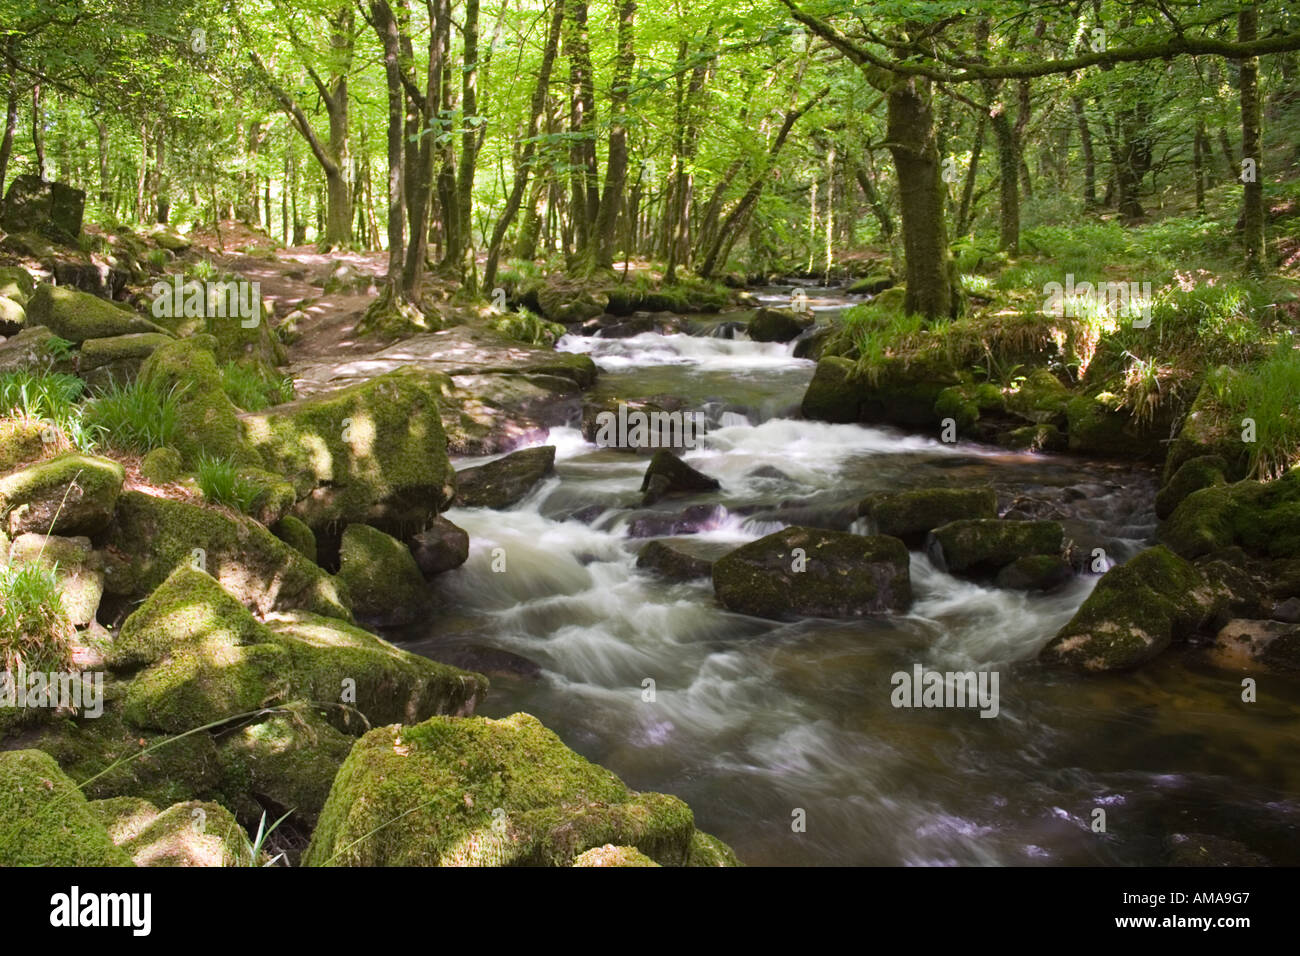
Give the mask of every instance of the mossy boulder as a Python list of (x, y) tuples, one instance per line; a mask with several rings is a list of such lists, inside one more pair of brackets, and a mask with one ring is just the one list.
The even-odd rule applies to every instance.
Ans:
[(151, 822), (158, 817), (160, 812), (157, 806), (145, 799), (132, 796), (120, 796), (88, 801), (88, 807), (105, 827), (115, 845), (120, 846), (125, 842), (134, 838)]
[(1185, 639), (1215, 619), (1227, 602), (1227, 595), (1208, 584), (1195, 567), (1166, 548), (1157, 545), (1107, 572), (1073, 617), (1039, 653), (1040, 661), (1085, 672), (1103, 672), (1129, 669), (1141, 665), (1169, 647), (1176, 638)]
[(221, 376), (211, 351), (192, 339), (171, 342), (154, 350), (142, 364), (138, 375), (154, 388), (175, 393), (178, 399), (178, 423), (174, 443), (187, 467), (194, 467), (204, 455), (227, 460), (239, 466), (255, 467), (263, 465), (261, 458), (245, 441), (237, 409), (221, 386)]
[(939, 347), (883, 356), (869, 367), (861, 368), (847, 359), (831, 357), (821, 359), (803, 399), (802, 412), (805, 418), (837, 422), (876, 422), (919, 427), (935, 425), (944, 417), (936, 413), (936, 404), (946, 388), (962, 384), (947, 355)]
[(693, 834), (690, 857), (688, 865), (692, 867), (738, 867), (742, 865), (732, 848), (719, 839), (697, 829)]
[(10, 535), (34, 532), (68, 535), (94, 535), (103, 530), (111, 520), (125, 479), (124, 467), (110, 459), (71, 453), (66, 453), (0, 477), (0, 514)]
[(1073, 571), (1071, 565), (1061, 557), (1054, 555), (1032, 555), (1019, 558), (1002, 568), (996, 575), (995, 581), (996, 587), (1012, 590), (1037, 591), (1049, 591), (1061, 586), (1073, 578)]
[(9, 471), (19, 465), (42, 457), (46, 450), (46, 443), (43, 439), (46, 426), (39, 419), (0, 419), (0, 473)]
[(547, 319), (567, 325), (578, 323), (603, 314), (609, 305), (609, 294), (595, 283), (561, 276), (549, 276), (537, 290), (537, 300), (543, 315)]
[(219, 363), (231, 361), (266, 370), (285, 364), (287, 357), (283, 346), (273, 332), (270, 322), (271, 315), (267, 303), (258, 301), (255, 317), (246, 318), (230, 315), (224, 317), (209, 315), (205, 317), (203, 330), (215, 339), (214, 353)]
[(824, 617), (851, 617), (905, 610), (912, 601), (907, 547), (898, 539), (882, 535), (869, 537), (793, 525), (723, 555), (712, 567), (712, 579), (717, 599), (728, 610), (774, 620), (797, 615)]
[(17, 301), (5, 296), (0, 296), (0, 335), (7, 336), (15, 335), (22, 331), (27, 325), (27, 317), (25, 307)]
[(1165, 463), (1164, 480), (1168, 484), (1183, 465), (1194, 459), (1215, 455), (1225, 463), (1224, 474), (1229, 481), (1237, 481), (1246, 477), (1250, 469), (1251, 446), (1242, 440), (1244, 425), (1241, 415), (1232, 415), (1218, 400), (1218, 396), (1234, 378), (1244, 373), (1227, 365), (1209, 371), (1169, 447)]
[(21, 266), (0, 266), (0, 296), (10, 299), (22, 305), (26, 303), (35, 290), (36, 283), (31, 273)]
[[(139, 867), (226, 867), (251, 865), (247, 835), (231, 812), (219, 804), (212, 802), (189, 801), (173, 805), (158, 813), (129, 838), (122, 840), (119, 845)], [(115, 809), (127, 811), (129, 823), (125, 825), (133, 828), (144, 815), (139, 805), (129, 808), (123, 805), (105, 808), (105, 815)], [(110, 823), (122, 827), (122, 821), (110, 819)]]
[(859, 395), (855, 378), (855, 363), (845, 358), (830, 356), (821, 358), (818, 362), (813, 377), (802, 399), (801, 414), (805, 419), (841, 423), (851, 423), (859, 421)]
[(927, 488), (895, 493), (882, 492), (869, 495), (860, 502), (858, 513), (870, 523), (874, 532), (898, 538), (912, 546), (921, 546), (929, 531), (951, 522), (966, 519), (995, 519), (997, 515), (997, 493), (990, 487), (970, 488)]
[(647, 507), (667, 495), (696, 494), (716, 490), (721, 487), (720, 482), (688, 465), (672, 452), (662, 448), (654, 454), (644, 475), (640, 490), (642, 494), (642, 505)]
[(778, 342), (783, 343), (791, 341), (813, 324), (815, 320), (811, 312), (795, 312), (791, 310), (764, 308), (759, 308), (748, 323), (747, 333), (752, 341), (759, 342)]
[(104, 338), (139, 333), (167, 333), (166, 329), (143, 317), (95, 295), (70, 288), (43, 283), (35, 291), (26, 306), (28, 324), (45, 326), (61, 338), (77, 343), (90, 339)]
[(877, 295), (895, 284), (895, 278), (887, 273), (877, 272), (856, 280), (849, 285), (846, 290), (850, 294)]
[(89, 807), (86, 799), (51, 756), (38, 750), (21, 750), (0, 753), (0, 866), (61, 866), (90, 867), (131, 865), (130, 857), (114, 845), (104, 824)]
[(148, 481), (155, 484), (165, 484), (173, 482), (180, 478), (183, 471), (183, 460), (180, 453), (174, 448), (164, 446), (152, 450), (145, 454), (141, 460), (140, 469), (141, 475)]
[(495, 509), (508, 508), (526, 497), (536, 484), (553, 471), (556, 447), (547, 445), (514, 452), (486, 464), (456, 471), (456, 487), (455, 504), (460, 507), (483, 507)]
[(1066, 426), (1068, 419), (1067, 407), (1072, 399), (1071, 393), (1061, 381), (1047, 369), (1037, 367), (1029, 373), (1016, 389), (1006, 396), (1006, 410), (1035, 425), (1052, 425), (1060, 428)]
[(662, 541), (655, 540), (644, 545), (638, 554), (636, 568), (650, 571), (666, 579), (676, 581), (685, 581), (711, 577), (713, 562), (673, 547)]
[(931, 559), (940, 569), (955, 575), (969, 577), (985, 577), (994, 575), (1020, 558), (1037, 555), (1060, 556), (1064, 542), (1064, 530), (1057, 521), (1024, 521), (989, 519), (965, 519), (948, 523), (932, 530), (926, 546)]
[(439, 396), (448, 383), (444, 375), (401, 368), (353, 386), (305, 398), (242, 418), (246, 436), (262, 456), (266, 468), (291, 480), (299, 496), (293, 513), (317, 533), (330, 524), (364, 523), (400, 537), (418, 529), (450, 503), (455, 487), (440, 416)]
[(143, 332), (104, 338), (89, 339), (83, 342), (76, 360), (77, 373), (94, 389), (106, 388), (114, 384), (125, 385), (136, 378), (145, 359), (157, 349), (174, 341), (170, 336), (158, 333)]
[(315, 536), (311, 529), (303, 522), (292, 515), (285, 515), (272, 525), (270, 529), (276, 536), (313, 563), (317, 562), (317, 544)]
[(659, 867), (660, 865), (634, 847), (623, 846), (617, 847), (611, 844), (589, 850), (577, 856), (571, 866), (576, 867)]
[[(501, 720), (433, 718), (417, 725), (378, 727), (359, 740), (339, 771), (303, 862), (310, 866), (571, 865), (584, 851), (606, 845), (631, 846), (661, 865), (683, 865), (689, 861), (694, 829), (692, 811), (674, 796), (630, 791), (612, 772), (585, 761), (531, 715), (519, 713)], [(401, 816), (401, 826), (385, 825)]]
[(1194, 558), (1236, 546), (1255, 556), (1277, 559), (1300, 559), (1300, 471), (1294, 470), (1271, 482), (1242, 481), (1231, 485), (1206, 487), (1191, 493), (1175, 507), (1157, 535), (1160, 541), (1183, 557)]
[(1155, 509), (1157, 517), (1164, 520), (1170, 517), (1179, 504), (1191, 494), (1202, 489), (1227, 484), (1228, 465), (1220, 456), (1210, 455), (1186, 460), (1176, 471), (1156, 496)]
[(934, 416), (939, 420), (952, 419), (960, 432), (969, 432), (981, 418), (989, 414), (997, 414), (1005, 411), (1005, 402), (1001, 390), (993, 384), (968, 382), (959, 385), (949, 386), (940, 392), (934, 403)]
[(1060, 453), (1068, 450), (1068, 436), (1055, 425), (1046, 424), (1042, 425), (1027, 425), (1000, 432), (997, 436), (997, 443), (1011, 450)]
[[(42, 732), (35, 745), (52, 756), (90, 799), (130, 795), (163, 807), (181, 801), (212, 796), (221, 783), (221, 771), (213, 738), (204, 732), (176, 738), (126, 724), (117, 703), (113, 701), (99, 718), (58, 718)], [(106, 685), (106, 695), (113, 689)]]
[(259, 804), (276, 808), (276, 816), (292, 810), (294, 819), (313, 825), (325, 803), (337, 771), (352, 748), (355, 738), (339, 731), (313, 707), (301, 706), (258, 722), (244, 725), (221, 738), (217, 751), (222, 773), (222, 790), (226, 793), (251, 796)]
[(1160, 421), (1140, 422), (1123, 406), (1117, 395), (1104, 392), (1094, 396), (1078, 396), (1070, 400), (1066, 407), (1068, 441), (1070, 451), (1113, 458), (1162, 460), (1166, 451), (1164, 442), (1169, 432), (1167, 424)]
[(421, 571), (408, 547), (392, 537), (366, 525), (352, 524), (345, 529), (341, 542), (338, 578), (346, 585), (355, 615), (374, 624), (392, 626), (411, 623), (423, 616), (430, 605), (431, 595)]
[(74, 538), (28, 533), (17, 536), (9, 546), (8, 560), (16, 565), (29, 562), (42, 564), (54, 570), (58, 579), (61, 603), (70, 622), (80, 627), (93, 622), (104, 590), (104, 576), (97, 556), (92, 552), (90, 539), (83, 536)]
[(111, 524), (104, 535), (105, 544), (125, 560), (109, 571), (105, 587), (114, 594), (144, 596), (160, 586), (178, 567), (200, 565), (243, 604), (261, 613), (300, 609), (351, 620), (346, 595), (329, 575), (252, 519), (223, 510), (155, 496), (132, 490), (121, 495)]

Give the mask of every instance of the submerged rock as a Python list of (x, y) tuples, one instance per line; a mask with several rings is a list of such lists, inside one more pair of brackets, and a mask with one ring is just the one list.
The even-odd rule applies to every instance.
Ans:
[(912, 601), (907, 547), (898, 539), (882, 535), (869, 537), (797, 526), (783, 529), (729, 553), (713, 564), (712, 578), (718, 601), (729, 610), (770, 619), (784, 619), (792, 616), (851, 617), (905, 610)]
[(1074, 616), (1042, 650), (1038, 658), (1045, 663), (1063, 665), (1079, 671), (1099, 672), (1129, 669), (1146, 662), (1170, 646), (1176, 637), (1184, 639), (1212, 621), (1227, 602), (1227, 596), (1205, 580), (1195, 567), (1164, 547), (1156, 546), (1107, 572)]
[[(674, 796), (630, 791), (614, 774), (581, 758), (532, 716), (520, 713), (500, 720), (433, 718), (417, 725), (376, 728), (358, 741), (340, 770), (302, 863), (311, 866), (571, 865), (584, 851), (609, 844), (632, 847), (661, 865), (683, 865), (691, 861), (694, 830), (692, 811)], [(401, 814), (402, 826), (383, 826)]]
[(514, 452), (492, 462), (456, 472), (456, 505), (462, 507), (508, 508), (526, 497), (536, 484), (553, 471), (556, 447), (547, 445)]
[(1300, 625), (1276, 620), (1233, 619), (1217, 632), (1214, 643), (1215, 656), (1220, 663), (1240, 666), (1263, 665), (1285, 671), (1300, 671)]
[(656, 539), (648, 543), (638, 553), (636, 567), (654, 572), (660, 576), (675, 581), (684, 581), (710, 577), (712, 573), (713, 562), (685, 552)]

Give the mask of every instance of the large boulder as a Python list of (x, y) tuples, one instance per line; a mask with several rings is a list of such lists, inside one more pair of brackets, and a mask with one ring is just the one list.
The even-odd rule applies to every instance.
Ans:
[(662, 449), (654, 454), (645, 473), (640, 489), (643, 496), (641, 504), (647, 507), (666, 495), (702, 493), (721, 488), (720, 482), (688, 465), (670, 451)]
[(17, 233), (36, 231), (58, 242), (71, 243), (80, 236), (84, 212), (85, 192), (63, 183), (46, 181), (36, 175), (27, 174), (14, 177), (4, 198), (0, 221), (6, 231)]
[(1005, 399), (1006, 410), (1036, 425), (1051, 425), (1061, 429), (1068, 422), (1067, 407), (1072, 397), (1065, 385), (1049, 370), (1037, 367), (1029, 373), (1016, 389), (1008, 394)]
[(1209, 371), (1168, 449), (1164, 473), (1165, 483), (1170, 483), (1178, 471), (1193, 459), (1216, 456), (1223, 461), (1225, 478), (1234, 482), (1246, 477), (1250, 469), (1251, 445), (1242, 441), (1243, 427), (1242, 414), (1234, 415), (1220, 403), (1218, 396), (1224, 392), (1233, 379), (1246, 373), (1228, 366), (1221, 366)]
[(537, 301), (545, 318), (568, 325), (578, 323), (600, 315), (605, 312), (609, 303), (609, 295), (592, 284), (559, 276), (550, 276), (537, 291)]
[(177, 429), (173, 442), (187, 466), (194, 467), (204, 456), (228, 460), (237, 465), (251, 467), (262, 465), (261, 457), (246, 443), (236, 407), (222, 388), (221, 375), (212, 352), (198, 338), (171, 342), (155, 349), (140, 365), (139, 376), (153, 388), (174, 394), (177, 400)]
[(1214, 620), (1228, 601), (1224, 592), (1208, 583), (1195, 567), (1164, 547), (1156, 546), (1107, 572), (1074, 616), (1040, 652), (1040, 661), (1084, 672), (1100, 672), (1130, 669), (1146, 662), (1169, 647), (1175, 638), (1184, 639)]
[(405, 544), (367, 525), (353, 524), (346, 527), (341, 540), (339, 571), (337, 577), (346, 585), (354, 612), (359, 618), (378, 626), (397, 626), (411, 623), (421, 618), (430, 606), (431, 594), (415, 558)]
[(850, 617), (905, 610), (912, 600), (907, 547), (900, 540), (886, 536), (867, 537), (841, 532), (794, 526), (761, 538), (723, 556), (713, 564), (712, 579), (718, 601), (729, 610), (770, 619), (783, 619), (796, 615), (824, 617)]
[(688, 553), (659, 540), (653, 540), (642, 547), (637, 557), (636, 568), (651, 571), (663, 578), (675, 581), (684, 581), (711, 577), (714, 562)]
[(61, 770), (53, 758), (39, 750), (17, 750), (0, 753), (0, 820), (0, 866), (87, 867), (131, 865), (130, 856), (115, 846), (104, 824), (88, 805), (85, 796)]
[(3, 517), (3, 527), (11, 535), (33, 532), (66, 535), (95, 535), (106, 527), (112, 518), (125, 478), (124, 467), (111, 459), (68, 453), (35, 464), (0, 477), (0, 513)]
[(168, 335), (167, 330), (147, 319), (113, 303), (88, 293), (46, 283), (39, 286), (27, 304), (27, 319), (29, 324), (46, 326), (62, 338), (77, 344), (89, 339), (112, 337), (137, 333), (154, 333)]
[[(674, 796), (630, 791), (614, 774), (581, 758), (532, 716), (520, 713), (500, 720), (432, 718), (416, 726), (377, 727), (357, 742), (340, 770), (302, 863), (309, 866), (378, 866), (571, 865), (584, 851), (609, 844), (634, 847), (660, 865), (684, 865), (690, 861), (694, 828), (691, 810)], [(401, 826), (385, 825), (400, 817)]]
[(1157, 517), (1162, 520), (1168, 519), (1177, 507), (1191, 494), (1202, 489), (1227, 484), (1228, 465), (1219, 455), (1208, 455), (1186, 460), (1171, 476), (1158, 493), (1155, 500), (1155, 509)]
[(790, 342), (813, 324), (815, 320), (811, 312), (798, 312), (765, 308), (759, 308), (748, 323), (747, 332), (751, 340), (758, 342)]
[(926, 428), (936, 424), (943, 418), (934, 410), (940, 394), (949, 387), (960, 383), (960, 379), (941, 349), (881, 357), (868, 369), (859, 369), (855, 363), (843, 358), (825, 357), (820, 360), (802, 403), (802, 413), (805, 418), (835, 422), (878, 422)]
[(860, 401), (855, 374), (855, 364), (850, 360), (835, 356), (819, 359), (812, 379), (804, 395), (801, 406), (801, 414), (806, 419), (840, 423), (858, 422)]
[(443, 375), (411, 369), (400, 369), (336, 391), (321, 393), (243, 417), (244, 432), (270, 470), (291, 480), (300, 498), (292, 511), (319, 535), (326, 526), (364, 523), (400, 537), (419, 529), (450, 503), (455, 487), (440, 416), (439, 397), (448, 380)]
[(113, 384), (124, 385), (134, 380), (138, 374), (142, 364), (155, 350), (175, 340), (165, 334), (145, 332), (87, 340), (83, 342), (76, 361), (77, 373), (93, 388), (105, 388)]
[(1066, 407), (1068, 446), (1072, 452), (1115, 458), (1156, 460), (1164, 457), (1171, 424), (1169, 420), (1170, 410), (1166, 407), (1159, 408), (1153, 421), (1140, 421), (1123, 405), (1119, 396), (1104, 392), (1094, 396), (1078, 396), (1070, 400)]
[(456, 472), (456, 505), (462, 507), (508, 508), (526, 497), (536, 484), (553, 471), (556, 448), (548, 445), (520, 450), (483, 465), (467, 468)]
[(224, 867), (253, 865), (250, 855), (251, 842), (237, 820), (225, 807), (213, 802), (190, 801), (176, 804), (160, 812), (151, 805), (136, 798), (102, 800), (91, 804), (90, 808), (116, 837), (115, 842), (139, 867)]
[(106, 567), (106, 590), (124, 596), (147, 596), (180, 566), (199, 566), (217, 579), (237, 600), (261, 614), (300, 609), (351, 620), (347, 597), (329, 575), (255, 521), (228, 511), (150, 495), (132, 490), (122, 494), (103, 541), (119, 560)]
[(993, 519), (997, 517), (997, 493), (990, 487), (970, 488), (930, 488), (893, 493), (883, 492), (869, 495), (860, 502), (858, 513), (871, 524), (873, 532), (899, 538), (911, 546), (921, 546), (929, 531), (951, 522), (966, 519)]
[(1242, 481), (1229, 485), (1210, 485), (1187, 495), (1174, 509), (1158, 533), (1160, 541), (1183, 557), (1194, 558), (1232, 547), (1239, 547), (1250, 554), (1273, 559), (1300, 559), (1300, 471), (1292, 471), (1272, 482)]
[(991, 519), (965, 519), (948, 523), (933, 530), (927, 540), (927, 551), (933, 562), (941, 569), (958, 576), (975, 577), (993, 576), (1020, 558), (1036, 555), (1060, 556), (1064, 542), (1064, 531), (1060, 523), (1053, 521), (1022, 521)]

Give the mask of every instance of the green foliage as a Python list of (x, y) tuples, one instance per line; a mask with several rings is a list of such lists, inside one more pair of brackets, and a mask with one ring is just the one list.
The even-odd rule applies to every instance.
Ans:
[(1262, 479), (1278, 478), (1300, 460), (1300, 406), (1296, 403), (1300, 392), (1300, 355), (1293, 336), (1288, 334), (1279, 341), (1270, 356), (1238, 374), (1211, 377), (1208, 381), (1215, 399), (1227, 413), (1227, 419), (1236, 422), (1249, 416), (1255, 422), (1256, 442), (1248, 445), (1250, 476)]
[(198, 461), (196, 471), (197, 483), (205, 498), (212, 503), (225, 505), (246, 514), (251, 512), (261, 491), (257, 485), (242, 477), (234, 464), (226, 460), (203, 455)]
[(0, 375), (0, 417), (20, 417), (50, 424), (79, 451), (88, 452), (94, 449), (100, 437), (100, 429), (83, 419), (84, 407), (77, 403), (85, 388), (85, 382), (77, 377), (60, 373), (19, 370)]
[(71, 664), (71, 641), (76, 632), (62, 605), (61, 590), (55, 566), (44, 562), (30, 561), (0, 566), (0, 670), (14, 671), (20, 662), (29, 671), (65, 671)]
[(175, 388), (164, 389), (141, 378), (126, 384), (115, 383), (85, 404), (85, 421), (102, 434), (109, 445), (120, 450), (140, 454), (171, 444), (179, 430), (179, 390)]
[(502, 314), (491, 321), (491, 326), (498, 331), (510, 337), (531, 345), (552, 345), (567, 332), (563, 325), (548, 321), (522, 306), (514, 312)]
[(255, 412), (292, 400), (295, 393), (292, 376), (278, 376), (269, 371), (231, 361), (224, 364), (220, 370), (222, 389), (235, 405), (248, 412)]

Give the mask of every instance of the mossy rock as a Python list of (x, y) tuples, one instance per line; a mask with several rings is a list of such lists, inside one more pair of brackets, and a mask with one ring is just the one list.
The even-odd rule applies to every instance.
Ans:
[(859, 400), (858, 389), (854, 379), (855, 363), (847, 359), (834, 356), (819, 359), (812, 379), (802, 399), (801, 414), (805, 419), (839, 423), (853, 423), (859, 421)]
[(70, 288), (43, 283), (36, 290), (27, 304), (27, 319), (30, 325), (44, 325), (61, 338), (77, 343), (90, 339), (111, 337), (137, 333), (167, 333), (167, 330), (145, 318), (97, 296)]
[(1231, 379), (1244, 373), (1226, 366), (1221, 366), (1208, 372), (1169, 449), (1165, 464), (1164, 480), (1167, 485), (1182, 466), (1193, 459), (1216, 455), (1225, 463), (1224, 473), (1229, 482), (1245, 479), (1250, 469), (1250, 446), (1242, 440), (1243, 424), (1241, 415), (1230, 417), (1228, 412), (1217, 400), (1216, 396)]
[(697, 830), (693, 833), (688, 867), (738, 867), (743, 865), (730, 846), (712, 835)]
[(912, 601), (907, 548), (899, 539), (881, 535), (870, 537), (806, 527), (792, 526), (750, 543), (723, 556), (713, 564), (712, 579), (717, 599), (728, 610), (770, 619), (785, 619), (794, 615), (825, 617), (851, 617), (905, 610)]
[(139, 374), (142, 380), (163, 391), (171, 391), (178, 396), (178, 426), (173, 441), (187, 467), (194, 467), (204, 455), (227, 460), (239, 466), (257, 467), (263, 464), (259, 455), (245, 441), (238, 410), (222, 388), (221, 377), (212, 352), (193, 340), (173, 341), (158, 348), (142, 363)]
[(1300, 559), (1300, 471), (1293, 470), (1273, 482), (1240, 481), (1232, 485), (1207, 487), (1191, 493), (1175, 507), (1157, 535), (1160, 541), (1183, 557), (1194, 558), (1236, 546), (1255, 556), (1276, 559)]
[(495, 509), (508, 508), (526, 497), (536, 484), (553, 471), (556, 450), (555, 446), (547, 445), (517, 451), (486, 464), (460, 470), (456, 474), (456, 493), (455, 502), (458, 507), (483, 507)]
[(860, 294), (877, 296), (882, 292), (894, 285), (896, 280), (887, 273), (872, 273), (872, 274), (856, 280), (849, 285), (846, 290), (850, 294)]
[(176, 340), (169, 336), (158, 333), (134, 333), (106, 338), (89, 339), (83, 342), (76, 361), (77, 374), (84, 379), (92, 389), (104, 389), (114, 384), (121, 385), (128, 384), (136, 378), (145, 359), (158, 348)]
[(9, 471), (19, 465), (43, 457), (47, 447), (43, 439), (46, 426), (41, 421), (34, 419), (0, 419), (0, 473)]
[(623, 846), (618, 848), (610, 843), (600, 847), (594, 848), (579, 855), (572, 864), (573, 867), (659, 867), (660, 865), (634, 847)]
[(110, 572), (106, 586), (112, 594), (143, 596), (162, 584), (177, 568), (199, 563), (243, 604), (264, 615), (276, 611), (301, 609), (351, 620), (346, 595), (329, 575), (252, 519), (205, 506), (128, 491), (120, 497), (113, 522), (105, 533), (105, 543), (126, 559), (120, 576)]
[(1068, 437), (1054, 425), (1027, 425), (998, 433), (997, 442), (1010, 450), (1059, 453), (1068, 450)]
[(39, 563), (53, 570), (58, 580), (61, 604), (70, 623), (76, 626), (85, 626), (94, 621), (104, 590), (104, 575), (97, 556), (92, 553), (90, 539), (83, 536), (73, 538), (27, 533), (16, 537), (9, 547), (8, 559), (12, 564)]
[(251, 499), (246, 507), (247, 513), (260, 523), (269, 527), (286, 517), (297, 501), (297, 493), (293, 485), (279, 475), (261, 468), (245, 467), (238, 470), (237, 474), (239, 479), (252, 489)]
[(858, 513), (869, 521), (874, 532), (898, 538), (913, 546), (922, 545), (929, 531), (951, 522), (966, 519), (995, 519), (997, 515), (997, 494), (991, 487), (973, 488), (939, 488), (919, 489), (896, 493), (878, 493), (870, 495), (859, 503)]
[(983, 577), (994, 575), (1020, 558), (1037, 555), (1060, 556), (1064, 541), (1064, 530), (1057, 521), (1022, 521), (991, 519), (966, 519), (948, 523), (933, 530), (927, 541), (927, 550), (933, 562), (941, 569), (958, 576)]
[(165, 484), (173, 482), (180, 478), (183, 471), (183, 460), (179, 451), (170, 447), (160, 447), (150, 451), (143, 456), (140, 466), (141, 475), (147, 480), (155, 484)]
[(203, 330), (215, 339), (215, 354), (219, 363), (232, 361), (253, 366), (260, 369), (269, 370), (285, 364), (288, 359), (283, 346), (270, 326), (270, 310), (265, 302), (259, 302), (256, 317), (246, 319), (236, 316), (205, 316)]
[(109, 459), (72, 453), (66, 453), (0, 477), (0, 512), (4, 517), (5, 528), (10, 535), (33, 532), (67, 535), (95, 535), (106, 527), (112, 518), (125, 478), (123, 466)]
[(24, 306), (19, 302), (6, 296), (0, 295), (0, 335), (7, 336), (16, 335), (27, 327), (27, 315)]
[(0, 343), (0, 374), (18, 371), (29, 370), (73, 372), (75, 364), (71, 357), (57, 347), (62, 341), (51, 330), (43, 326), (33, 326), (25, 329)]
[(88, 801), (88, 807), (105, 827), (115, 845), (120, 846), (125, 842), (135, 838), (142, 830), (158, 816), (160, 812), (157, 806), (143, 798), (131, 796), (119, 796)]
[(945, 416), (936, 413), (936, 404), (944, 390), (962, 383), (948, 356), (938, 347), (908, 353), (884, 356), (868, 368), (859, 368), (856, 363), (834, 356), (821, 358), (802, 402), (802, 413), (805, 418), (835, 422), (878, 422), (917, 427), (937, 425)]
[(212, 795), (220, 783), (220, 769), (213, 740), (206, 732), (174, 738), (126, 725), (116, 703), (111, 703), (99, 718), (58, 718), (38, 738), (35, 745), (55, 758), (68, 776), (79, 783), (89, 798), (132, 796), (163, 806), (185, 800)]
[(418, 529), (449, 504), (454, 493), (454, 473), (447, 455), (447, 440), (441, 423), (439, 397), (449, 383), (445, 376), (411, 369), (400, 369), (353, 386), (299, 400), (243, 417), (244, 433), (263, 458), (265, 467), (291, 481), (300, 497), (293, 513), (319, 534), (325, 526), (364, 523), (400, 537)]
[(560, 276), (552, 276), (547, 278), (537, 290), (537, 298), (542, 314), (546, 319), (568, 325), (578, 323), (603, 314), (609, 305), (609, 295), (597, 283)]
[(317, 561), (317, 544), (315, 536), (311, 529), (303, 522), (292, 515), (287, 514), (271, 526), (270, 531), (295, 550), (314, 563)]
[(325, 803), (337, 771), (352, 748), (355, 738), (338, 731), (314, 708), (300, 705), (256, 723), (243, 725), (221, 738), (218, 749), (223, 791), (231, 794), (252, 796), (259, 804), (277, 807), (276, 816), (293, 810), (294, 819), (313, 826)]
[(1208, 583), (1195, 567), (1166, 548), (1157, 545), (1107, 572), (1074, 616), (1040, 652), (1040, 661), (1084, 672), (1101, 672), (1129, 669), (1141, 665), (1169, 647), (1176, 637), (1185, 639), (1210, 622), (1226, 607), (1228, 596)]
[(131, 865), (130, 857), (114, 845), (105, 826), (88, 805), (86, 798), (50, 755), (38, 750), (0, 752), (0, 866), (63, 866), (90, 867)]
[(353, 524), (347, 526), (342, 537), (338, 578), (344, 582), (351, 598), (354, 613), (362, 619), (387, 626), (408, 624), (423, 617), (430, 605), (431, 595), (424, 578), (409, 548), (402, 542), (367, 525)]
[(150, 240), (160, 248), (179, 255), (189, 251), (192, 244), (190, 240), (178, 234), (162, 230), (150, 234)]
[(1059, 556), (1051, 555), (1031, 555), (1017, 559), (1004, 567), (996, 574), (995, 583), (997, 587), (1010, 590), (1039, 591), (1050, 591), (1067, 583), (1073, 576), (1073, 571), (1069, 563)]
[[(160, 812), (133, 836), (120, 842), (121, 849), (130, 855), (138, 867), (222, 867), (250, 865), (247, 835), (230, 811), (215, 802), (189, 801), (175, 804)], [(141, 809), (137, 806), (132, 815), (137, 819)]]
[(1005, 403), (1001, 390), (996, 386), (989, 383), (964, 383), (943, 389), (935, 400), (934, 415), (940, 420), (951, 418), (960, 432), (967, 432), (985, 415), (990, 413), (997, 414), (1005, 411)]
[(35, 290), (36, 282), (30, 272), (19, 266), (0, 266), (0, 296), (8, 298), (22, 305), (26, 303)]
[[(674, 796), (630, 791), (614, 774), (581, 758), (531, 715), (519, 714), (498, 720), (435, 717), (417, 726), (376, 728), (358, 741), (338, 774), (302, 863), (311, 866), (571, 865), (584, 851), (607, 844), (632, 846), (661, 865), (684, 865), (690, 858), (694, 828), (691, 810)], [(401, 826), (387, 825), (400, 817)]]
[(1220, 456), (1210, 455), (1186, 460), (1176, 471), (1156, 496), (1155, 509), (1157, 517), (1162, 520), (1169, 518), (1177, 507), (1192, 493), (1203, 489), (1227, 484), (1228, 465)]
[(1167, 424), (1158, 420), (1141, 425), (1120, 403), (1119, 399), (1111, 393), (1101, 393), (1096, 396), (1079, 396), (1070, 400), (1066, 407), (1067, 428), (1070, 451), (1113, 458), (1163, 460), (1166, 452), (1164, 441), (1170, 432)]
[(757, 310), (747, 326), (747, 333), (751, 340), (757, 342), (790, 342), (816, 322), (811, 312), (798, 312), (766, 308), (762, 308)]
[(1051, 425), (1061, 428), (1066, 426), (1068, 419), (1067, 407), (1072, 399), (1070, 392), (1053, 373), (1043, 368), (1036, 368), (1029, 373), (1016, 389), (1007, 395), (1005, 404), (1008, 411), (1035, 425)]

